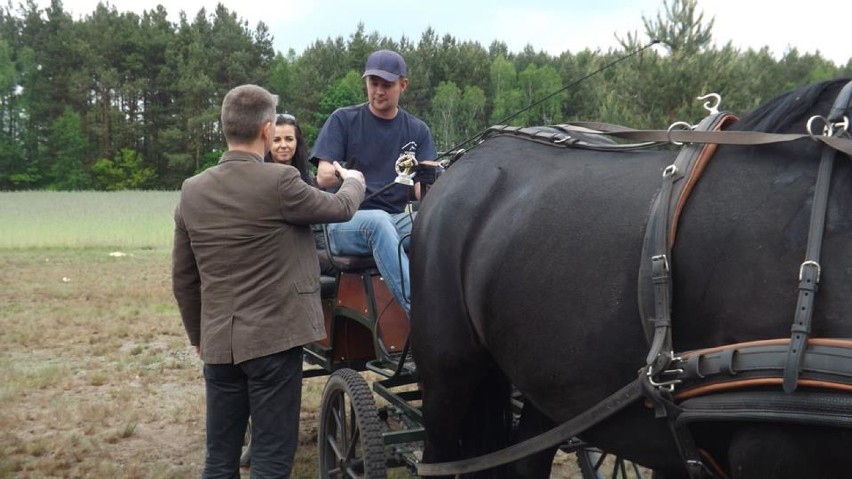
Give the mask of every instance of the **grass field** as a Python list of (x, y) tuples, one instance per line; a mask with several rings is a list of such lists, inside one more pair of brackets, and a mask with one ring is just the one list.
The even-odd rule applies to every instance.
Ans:
[(55, 192), (29, 191), (25, 192), (0, 192), (0, 248), (67, 247), (74, 248), (107, 247), (139, 248), (150, 247), (167, 247), (171, 244), (173, 231), (173, 213), (180, 194), (175, 191), (152, 192), (138, 191), (104, 192)]
[[(170, 276), (172, 214), (178, 195), (172, 192), (69, 193), (0, 193), (0, 384), (0, 478), (75, 478), (79, 477), (170, 478), (199, 477), (204, 457), (204, 389), (200, 362), (188, 345), (171, 291)], [(316, 444), (317, 414), (325, 377), (304, 380), (300, 443), (292, 478), (316, 477)], [(577, 477), (570, 457), (558, 456), (553, 477)], [(410, 477), (403, 469), (392, 477)]]

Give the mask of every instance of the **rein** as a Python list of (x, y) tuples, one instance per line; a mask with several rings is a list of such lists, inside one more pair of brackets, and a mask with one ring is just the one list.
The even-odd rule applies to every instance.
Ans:
[(656, 145), (690, 143), (707, 143), (729, 145), (750, 146), (783, 143), (809, 138), (842, 153), (852, 156), (852, 138), (828, 135), (820, 135), (810, 132), (806, 134), (789, 134), (746, 131), (709, 131), (694, 129), (639, 130), (607, 123), (595, 122), (572, 122), (555, 126), (567, 132), (590, 132), (624, 139), (650, 142)]
[[(710, 131), (694, 129), (641, 130), (600, 122), (571, 122), (547, 127), (519, 127), (500, 125), (490, 127), (483, 135), (482, 139), (499, 134), (518, 136), (558, 146), (603, 151), (626, 151), (644, 149), (670, 144), (679, 145), (684, 143), (751, 146), (784, 143), (809, 138), (842, 153), (852, 156), (852, 138), (848, 137), (807, 134), (788, 134), (747, 131)], [(612, 137), (639, 141), (639, 143), (628, 143), (624, 144), (589, 141), (589, 136)]]
[[(754, 378), (768, 384), (779, 384), (777, 371), (783, 371), (784, 392), (791, 393), (797, 385), (827, 387), (845, 391), (852, 391), (852, 341), (809, 339), (814, 296), (820, 275), (819, 261), (833, 160), (838, 151), (852, 156), (852, 138), (849, 134), (849, 111), (852, 106), (852, 81), (842, 89), (827, 118), (816, 117), (808, 121), (808, 135), (743, 132), (705, 131), (725, 125), (732, 117), (714, 111), (693, 130), (638, 130), (601, 123), (571, 123), (552, 127), (526, 128), (503, 126), (492, 127), (482, 135), (483, 139), (493, 135), (512, 135), (557, 146), (607, 151), (636, 150), (666, 143), (689, 142), (676, 161), (664, 170), (664, 193), (657, 197), (651, 221), (646, 228), (655, 235), (643, 247), (643, 264), (648, 253), (654, 293), (653, 338), (645, 367), (639, 370), (638, 378), (585, 411), (543, 434), (503, 449), (477, 457), (443, 463), (417, 463), (417, 473), (422, 476), (465, 474), (494, 468), (552, 447), (580, 434), (643, 397), (651, 402), (660, 418), (666, 416), (690, 478), (713, 476), (687, 428), (687, 421), (678, 421), (685, 411), (673, 401), (706, 394), (713, 387), (721, 391), (731, 390), (731, 384), (750, 387), (761, 383), (728, 381), (725, 387), (697, 386), (673, 397), (675, 386), (690, 380), (699, 382), (708, 376), (729, 378), (743, 371), (770, 369), (776, 371), (775, 376)], [(672, 215), (683, 206), (672, 194), (676, 182), (686, 175), (677, 169), (686, 164), (690, 170), (703, 162), (701, 152), (716, 144), (755, 145), (793, 141), (808, 137), (824, 144), (817, 181), (806, 254), (799, 273), (799, 299), (790, 339), (732, 345), (674, 356), (671, 339), (671, 319), (670, 248), (673, 240)], [(600, 140), (603, 135), (643, 141), (630, 146)], [(815, 118), (821, 119), (825, 125), (822, 136), (814, 134), (811, 127)], [(640, 273), (640, 294), (644, 275)], [(640, 312), (645, 307), (640, 296)]]

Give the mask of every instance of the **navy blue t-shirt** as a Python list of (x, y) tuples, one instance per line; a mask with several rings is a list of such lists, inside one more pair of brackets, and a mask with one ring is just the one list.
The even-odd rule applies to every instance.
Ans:
[[(368, 103), (337, 109), (326, 121), (314, 145), (311, 155), (311, 162), (316, 166), (319, 160), (345, 162), (345, 167), (362, 171), (366, 180), (366, 197), (392, 183), (396, 177), (395, 164), (401, 153), (410, 149), (405, 147), (412, 141), (416, 145), (415, 156), (418, 161), (436, 160), (437, 154), (430, 130), (424, 122), (400, 108), (395, 118), (388, 120), (377, 117), (370, 112)], [(393, 214), (403, 211), (408, 200), (411, 187), (397, 184), (361, 205), (359, 209), (380, 209)]]

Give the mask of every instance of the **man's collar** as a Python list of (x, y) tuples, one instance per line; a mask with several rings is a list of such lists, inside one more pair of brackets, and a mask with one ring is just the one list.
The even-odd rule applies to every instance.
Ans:
[(229, 161), (256, 161), (261, 163), (265, 163), (263, 156), (259, 156), (256, 152), (254, 152), (243, 150), (227, 150), (223, 155), (220, 162)]

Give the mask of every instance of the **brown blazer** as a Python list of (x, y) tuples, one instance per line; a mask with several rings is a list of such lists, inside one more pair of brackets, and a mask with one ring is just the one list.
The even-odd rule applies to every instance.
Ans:
[(324, 192), (306, 184), (294, 167), (268, 163), (249, 152), (225, 152), (218, 165), (184, 181), (175, 215), (175, 234), (173, 254), (173, 289), (191, 345), (201, 345), (202, 360), (211, 364), (236, 363), (290, 349), (326, 337), (320, 299), (319, 266), (310, 223), (339, 222), (350, 220), (364, 198), (364, 185), (348, 178), (336, 194)]

